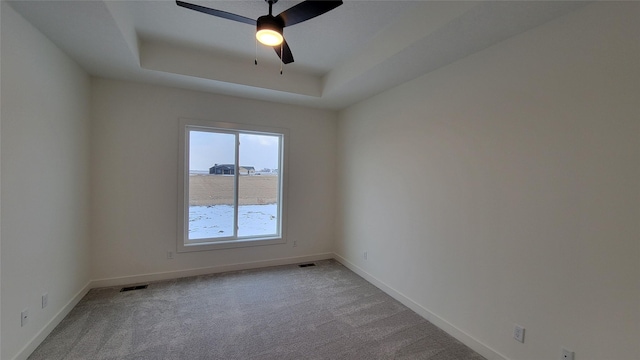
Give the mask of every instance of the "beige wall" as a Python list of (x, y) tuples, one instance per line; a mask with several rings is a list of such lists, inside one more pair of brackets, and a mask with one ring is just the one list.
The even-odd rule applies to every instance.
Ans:
[[(384, 285), (396, 296), (414, 302), (417, 309), (487, 355), (515, 359), (559, 359), (562, 345), (575, 351), (577, 359), (636, 359), (640, 351), (640, 105), (639, 3), (598, 3), (525, 33), (351, 107), (339, 114), (339, 226), (336, 252), (367, 277)], [(527, 328), (524, 345), (511, 338), (514, 322)]]
[[(190, 91), (116, 81), (95, 79), (92, 84), (92, 237), (92, 279), (99, 280), (198, 269), (331, 253), (333, 244), (334, 226), (335, 160), (337, 117), (335, 112), (228, 97)], [(176, 254), (174, 259), (167, 259), (167, 251), (176, 249), (176, 224), (178, 213), (178, 122), (179, 118), (186, 118), (262, 125), (289, 129), (288, 206), (287, 244)]]
[[(89, 283), (127, 282), (153, 274), (170, 277), (198, 269), (222, 268), (242, 263), (266, 264), (279, 259), (311, 257), (334, 251), (361, 273), (398, 297), (414, 302), (412, 307), (486, 354), (514, 359), (557, 359), (562, 345), (576, 351), (576, 359), (632, 359), (640, 352), (640, 227), (640, 120), (638, 4), (596, 4), (504, 42), (354, 106), (340, 113), (305, 108), (97, 78), (90, 82), (81, 69), (3, 2), (2, 10), (1, 214), (1, 359), (30, 353), (19, 349), (35, 345)], [(288, 244), (179, 254), (169, 261), (165, 252), (176, 249), (178, 121), (181, 117), (285, 127), (290, 131)], [(527, 328), (524, 345), (510, 338), (514, 322)], [(29, 325), (20, 328), (20, 310), (30, 308)], [(49, 292), (49, 307), (40, 310), (40, 295)]]
[[(30, 341), (79, 295), (89, 282), (89, 98), (90, 82), (88, 76), (71, 60), (3, 1), (1, 5), (1, 46), (2, 58), (1, 81), (2, 102), (1, 117), (1, 213), (1, 233), (2, 241), (1, 264), (2, 322), (1, 327), (2, 359), (12, 359), (23, 347), (39, 343)], [(26, 326), (20, 327), (20, 313), (24, 308), (29, 308), (29, 319)], [(48, 306), (41, 310), (41, 295), (48, 292)]]

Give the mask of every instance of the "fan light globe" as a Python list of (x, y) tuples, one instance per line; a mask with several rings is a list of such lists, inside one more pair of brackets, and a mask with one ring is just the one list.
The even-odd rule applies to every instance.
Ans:
[(283, 36), (275, 30), (267, 29), (261, 29), (256, 32), (256, 36), (257, 40), (264, 44), (268, 46), (273, 46), (280, 45), (283, 41)]

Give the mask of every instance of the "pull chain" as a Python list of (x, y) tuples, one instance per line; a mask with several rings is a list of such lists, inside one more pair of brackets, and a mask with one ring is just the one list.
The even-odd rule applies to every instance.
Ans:
[(283, 72), (283, 55), (284, 57), (283, 50), (283, 43), (279, 44), (281, 45), (281, 50), (280, 54), (281, 62), (280, 73), (282, 76)]
[[(280, 44), (281, 48), (280, 55), (281, 60), (280, 67), (280, 73), (282, 76), (283, 72), (283, 65), (284, 61), (282, 57), (283, 55), (284, 57), (283, 50), (283, 43)], [(255, 43), (255, 56), (254, 63), (257, 67), (258, 62), (257, 61), (257, 45), (258, 41), (256, 38)]]

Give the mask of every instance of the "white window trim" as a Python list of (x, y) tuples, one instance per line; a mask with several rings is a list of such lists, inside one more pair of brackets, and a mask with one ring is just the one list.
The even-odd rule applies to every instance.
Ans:
[[(287, 189), (288, 177), (288, 143), (289, 133), (288, 129), (281, 128), (235, 123), (210, 121), (194, 119), (179, 119), (178, 192), (177, 245), (177, 252), (184, 252), (203, 251), (234, 248), (280, 244), (286, 243), (288, 193)], [(280, 182), (280, 211), (281, 227), (279, 236), (243, 238), (228, 240), (219, 240), (208, 242), (200, 241), (188, 243), (188, 197), (188, 179), (189, 174), (188, 167), (189, 162), (188, 155), (187, 128), (200, 127), (204, 129), (218, 129), (222, 131), (242, 131), (281, 135), (283, 139), (280, 143), (282, 158), (279, 170)]]

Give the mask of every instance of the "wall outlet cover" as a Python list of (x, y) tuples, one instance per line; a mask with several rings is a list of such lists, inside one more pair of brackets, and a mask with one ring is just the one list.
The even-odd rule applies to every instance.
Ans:
[(561, 359), (564, 360), (574, 360), (574, 352), (565, 348), (562, 348), (562, 355)]
[(27, 324), (29, 315), (28, 314), (28, 309), (24, 309), (21, 313), (21, 327), (25, 326)]
[(525, 332), (525, 328), (517, 324), (514, 325), (513, 338), (522, 343), (524, 343)]

